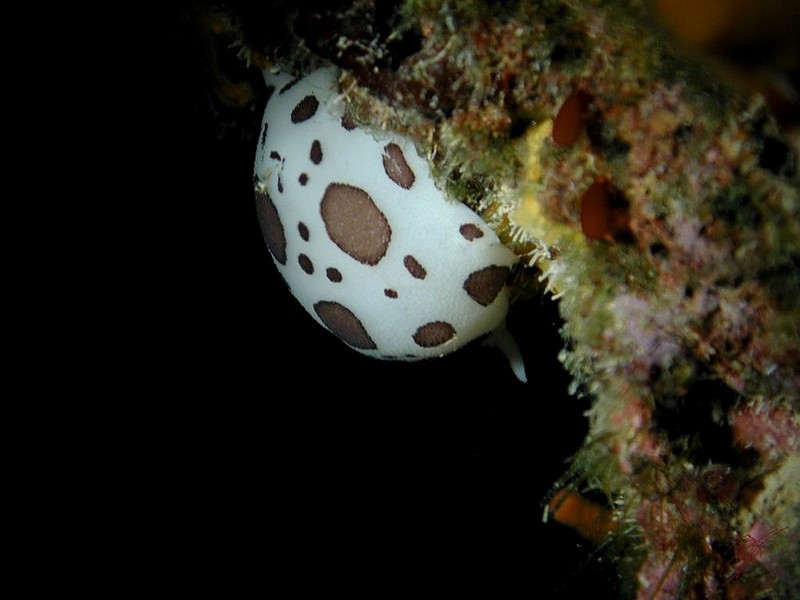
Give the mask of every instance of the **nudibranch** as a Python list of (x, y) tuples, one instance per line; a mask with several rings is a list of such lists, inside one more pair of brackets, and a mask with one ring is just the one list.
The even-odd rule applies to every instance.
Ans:
[(299, 79), (283, 73), (264, 72), (270, 93), (255, 157), (255, 192), (258, 218), (268, 248), (286, 284), (309, 315), (355, 350), (378, 359), (413, 361), (442, 356), (482, 337), (505, 352), (517, 377), (525, 382), (525, 373), (519, 351), (504, 325), (509, 303), (506, 282), (516, 258), (484, 220), (466, 206), (445, 196), (436, 186), (428, 162), (418, 154), (413, 141), (401, 135), (359, 127), (348, 117), (343, 97), (338, 90), (339, 72), (334, 68), (320, 68)]

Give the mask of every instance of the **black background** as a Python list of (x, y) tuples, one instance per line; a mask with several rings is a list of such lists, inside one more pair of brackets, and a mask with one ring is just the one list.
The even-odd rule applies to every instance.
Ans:
[[(130, 409), (140, 427), (128, 462), (142, 483), (135, 488), (138, 519), (153, 537), (151, 568), (168, 571), (181, 564), (179, 577), (208, 589), (262, 588), (267, 593), (288, 585), (299, 593), (335, 591), (381, 597), (393, 591), (486, 597), (571, 598), (591, 592), (595, 598), (616, 589), (615, 574), (597, 559), (596, 548), (562, 525), (542, 522), (543, 503), (586, 434), (588, 401), (567, 395), (569, 378), (556, 358), (563, 345), (556, 305), (547, 297), (514, 308), (508, 322), (523, 351), (530, 381), (520, 384), (498, 351), (475, 346), (438, 361), (412, 364), (375, 361), (353, 352), (314, 322), (284, 288), (258, 230), (251, 181), (255, 142), (251, 123), (260, 121), (261, 104), (251, 112), (226, 109), (216, 97), (184, 12), (169, 13), (158, 69), (165, 76), (154, 91), (156, 111), (149, 164), (158, 189), (147, 200), (158, 237), (159, 258), (145, 289), (136, 291), (143, 312), (156, 323), (145, 328), (150, 351), (137, 360), (143, 404)], [(151, 242), (143, 232), (140, 242), (146, 248)]]

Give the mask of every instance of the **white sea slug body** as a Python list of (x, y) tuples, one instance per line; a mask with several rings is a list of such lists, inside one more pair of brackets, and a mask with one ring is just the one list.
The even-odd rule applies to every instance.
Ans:
[(255, 161), (255, 185), (257, 211), (264, 238), (279, 270), (294, 296), (317, 321), (357, 351), (376, 358), (409, 361), (442, 356), (483, 335), (498, 331), (498, 345), (509, 355), (518, 377), (525, 379), (517, 349), (503, 327), (509, 302), (505, 282), (516, 257), (480, 217), (461, 203), (447, 200), (435, 185), (427, 162), (419, 156), (412, 141), (396, 134), (379, 135), (353, 125), (346, 117), (343, 100), (337, 90), (338, 71), (324, 67), (298, 80), (284, 74), (264, 73), (267, 84), (273, 89), (266, 108)]

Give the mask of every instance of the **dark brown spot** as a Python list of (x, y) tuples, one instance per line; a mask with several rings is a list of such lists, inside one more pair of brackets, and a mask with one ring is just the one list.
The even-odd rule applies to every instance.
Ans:
[(411, 255), (404, 256), (403, 262), (405, 267), (409, 272), (412, 276), (418, 279), (423, 279), (426, 277), (427, 273), (420, 263)]
[(376, 265), (386, 253), (391, 237), (391, 229), (386, 218), (368, 194), (362, 189), (339, 183), (332, 183), (327, 187), (320, 206), (321, 215), (329, 237), (340, 249), (359, 262), (369, 265)]
[(353, 118), (351, 114), (347, 113), (342, 116), (341, 123), (342, 127), (348, 131), (350, 131), (356, 128), (357, 124)]
[(270, 156), (271, 159), (280, 161), (282, 159), (280, 155), (277, 151), (271, 151)]
[(413, 336), (414, 341), (418, 346), (427, 348), (439, 346), (452, 339), (456, 334), (455, 328), (451, 324), (441, 321), (434, 321), (419, 327)]
[(280, 173), (279, 172), (278, 177), (277, 188), (280, 193), (283, 193), (284, 189), (282, 181), (282, 177)]
[(580, 213), (581, 228), (585, 236), (590, 240), (625, 241), (629, 241), (632, 237), (629, 224), (629, 214), (628, 203), (622, 194), (601, 176), (589, 188), (581, 198)]
[(300, 81), (300, 78), (294, 78), (286, 84), (279, 90), (278, 94), (280, 95), (284, 93)]
[(459, 231), (462, 236), (468, 241), (472, 241), (475, 239), (483, 237), (484, 233), (477, 225), (471, 223), (460, 225)]
[(263, 147), (266, 141), (268, 132), (268, 123), (264, 122), (263, 130), (260, 141), (261, 146)]
[(307, 174), (302, 172), (298, 178), (300, 185), (305, 186), (307, 183), (309, 178)]
[(298, 231), (301, 237), (304, 241), (308, 241), (309, 239), (309, 231), (307, 227), (303, 222), (299, 222), (298, 225)]
[(493, 302), (502, 289), (510, 271), (508, 267), (493, 265), (472, 273), (467, 279), (464, 284), (464, 288), (471, 298), (483, 306), (488, 306)]
[(326, 269), (326, 275), (328, 279), (332, 282), (337, 283), (342, 281), (342, 275), (339, 270), (335, 268), (330, 267)]
[(569, 95), (561, 106), (553, 121), (552, 134), (553, 139), (556, 144), (563, 147), (569, 146), (575, 143), (579, 137), (584, 127), (585, 117), (590, 98), (584, 91), (576, 90)]
[(386, 288), (383, 293), (389, 298), (395, 299), (398, 297), (398, 293), (395, 290)]
[(595, 181), (583, 195), (581, 200), (580, 217), (581, 227), (584, 234), (589, 240), (598, 240), (602, 239), (610, 232), (611, 226), (611, 215), (610, 196), (605, 185)]
[(291, 121), (296, 124), (310, 119), (316, 112), (319, 106), (319, 102), (316, 97), (312, 95), (308, 95), (301, 100), (293, 109), (291, 115)]
[(356, 348), (363, 349), (376, 349), (376, 345), (367, 332), (358, 318), (348, 309), (339, 303), (326, 301), (322, 301), (314, 304), (314, 310), (322, 322), (336, 335), (346, 343)]
[(405, 189), (409, 189), (415, 181), (415, 175), (407, 163), (401, 148), (396, 143), (390, 143), (384, 147), (383, 162), (384, 169), (388, 177), (399, 186)]
[(314, 140), (311, 147), (310, 154), (310, 159), (313, 163), (317, 165), (321, 163), (323, 157), (321, 145), (319, 140)]
[(273, 202), (267, 192), (256, 191), (255, 197), (257, 214), (263, 237), (271, 253), (277, 262), (283, 265), (286, 265), (286, 240), (283, 226), (280, 219), (279, 214)]
[(300, 254), (298, 257), (298, 261), (303, 271), (310, 275), (313, 274), (314, 270), (313, 264), (309, 258), (309, 257), (304, 254)]

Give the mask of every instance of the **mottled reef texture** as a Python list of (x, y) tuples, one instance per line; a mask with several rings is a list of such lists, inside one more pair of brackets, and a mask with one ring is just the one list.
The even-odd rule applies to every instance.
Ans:
[[(343, 68), (342, 88), (354, 119), (368, 126), (392, 128), (412, 136), (431, 159), (442, 187), (483, 214), (521, 258), (517, 294), (544, 285), (558, 303), (565, 323), (562, 362), (574, 377), (574, 393), (592, 397), (591, 430), (569, 473), (556, 486), (574, 493), (599, 490), (609, 501), (602, 513), (608, 545), (619, 551), (640, 598), (789, 598), (800, 585), (800, 399), (800, 219), (797, 108), (775, 101), (774, 93), (728, 88), (714, 71), (675, 51), (650, 21), (651, 7), (643, 2), (582, 2), (571, 0), (527, 2), (363, 1), (312, 3), (296, 14), (289, 3), (278, 3), (280, 14), (265, 22), (245, 13), (238, 30), (251, 62), (301, 72), (326, 61)], [(604, 537), (596, 523), (582, 524), (595, 540)], [(568, 521), (551, 502), (551, 516)]]

